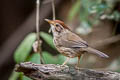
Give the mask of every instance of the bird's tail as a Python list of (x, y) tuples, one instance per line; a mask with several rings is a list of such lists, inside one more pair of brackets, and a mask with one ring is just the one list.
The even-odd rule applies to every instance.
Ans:
[(103, 58), (109, 58), (109, 56), (102, 52), (90, 47), (89, 47), (85, 49), (87, 52), (95, 54)]

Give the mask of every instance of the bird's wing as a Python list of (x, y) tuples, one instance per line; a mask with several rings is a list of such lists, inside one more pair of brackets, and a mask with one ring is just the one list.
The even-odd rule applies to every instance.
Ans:
[(65, 47), (73, 48), (77, 48), (88, 47), (87, 42), (83, 40), (77, 35), (71, 32), (72, 33), (69, 33), (65, 36), (63, 37), (62, 41), (62, 45)]

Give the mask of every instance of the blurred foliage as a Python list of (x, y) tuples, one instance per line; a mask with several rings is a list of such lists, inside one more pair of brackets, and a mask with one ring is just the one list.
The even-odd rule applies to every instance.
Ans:
[(15, 61), (18, 63), (25, 61), (28, 56), (30, 53), (30, 52), (32, 49), (33, 42), (36, 40), (36, 34), (34, 33), (29, 34), (25, 39), (24, 39), (16, 50), (14, 56)]
[(29, 58), (30, 59), (26, 60), (34, 63), (39, 64), (41, 63), (40, 60), (40, 54), (38, 53), (33, 53)]
[[(38, 53), (31, 53), (32, 51), (32, 46), (36, 39), (36, 35), (35, 33), (32, 33), (28, 34), (17, 48), (14, 54), (14, 59), (16, 62), (17, 63), (29, 61), (37, 64), (40, 64), (40, 54)], [(60, 54), (56, 56), (53, 56), (52, 53), (50, 53), (46, 51), (45, 51), (40, 52), (42, 53), (45, 64), (62, 64), (64, 62), (65, 58), (65, 57)], [(55, 49), (55, 47), (53, 43), (53, 39), (51, 35), (47, 33), (43, 32), (40, 32), (40, 36), (47, 44), (51, 46), (51, 48)], [(13, 71), (9, 79), (10, 80), (15, 80), (19, 79), (20, 80), (32, 80), (30, 79), (22, 74), (23, 73), (18, 73)]]
[(10, 80), (17, 80), (19, 76), (20, 73), (13, 71), (9, 79)]
[[(120, 21), (120, 13), (119, 9), (115, 9), (116, 3), (118, 3), (119, 2), (120, 4), (120, 0), (76, 0), (72, 7), (71, 8), (68, 16), (68, 20), (70, 21), (75, 20), (76, 22), (77, 18), (80, 22), (80, 25), (77, 27), (76, 32), (84, 35), (89, 34), (91, 31), (92, 33), (92, 27), (98, 25), (101, 20), (113, 20), (117, 22)], [(107, 67), (107, 69), (115, 71), (120, 72), (120, 59), (116, 59), (110, 64), (111, 65)]]
[(27, 77), (22, 74), (21, 77), (22, 75), (21, 80), (33, 80)]
[(53, 48), (55, 49), (55, 47), (53, 43), (53, 39), (52, 36), (47, 33), (43, 32), (40, 32), (40, 35), (43, 39), (45, 41)]
[(76, 20), (76, 16), (78, 16), (81, 24), (80, 25), (76, 30), (76, 32), (83, 34), (87, 34), (91, 32), (92, 30), (91, 28), (99, 23), (101, 19), (102, 20), (106, 19), (118, 21), (120, 20), (120, 12), (116, 11), (118, 10), (113, 10), (115, 5), (115, 3), (119, 1), (120, 2), (119, 0), (76, 0), (76, 1), (72, 7), (70, 11), (68, 16), (68, 20), (71, 20), (69, 21), (73, 20), (74, 17)]
[(65, 58), (64, 56), (60, 55), (60, 54), (56, 56), (52, 56), (49, 52), (44, 51), (42, 52), (44, 61), (46, 64), (52, 64), (50, 63), (55, 64), (62, 64), (64, 62)]

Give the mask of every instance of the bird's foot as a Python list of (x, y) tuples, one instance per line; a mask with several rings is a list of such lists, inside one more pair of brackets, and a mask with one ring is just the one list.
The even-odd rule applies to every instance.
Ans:
[(76, 65), (75, 68), (79, 70), (80, 70), (80, 66)]
[(68, 65), (63, 64), (61, 65), (59, 66), (61, 67), (66, 67)]

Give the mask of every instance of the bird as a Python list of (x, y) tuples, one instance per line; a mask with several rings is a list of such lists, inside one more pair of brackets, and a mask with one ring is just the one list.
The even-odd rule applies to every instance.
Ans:
[(63, 21), (59, 20), (55, 20), (45, 19), (45, 21), (47, 21), (50, 25), (52, 30), (53, 38), (53, 42), (57, 50), (62, 54), (67, 57), (67, 58), (62, 65), (62, 66), (66, 65), (66, 63), (71, 59), (69, 58), (73, 58), (78, 57), (78, 61), (77, 66), (79, 65), (81, 56), (85, 53), (89, 53), (97, 55), (100, 57), (104, 58), (108, 58), (109, 56), (102, 52), (98, 50), (93, 48), (85, 41), (79, 36), (70, 30), (70, 28), (66, 25), (65, 24)]

